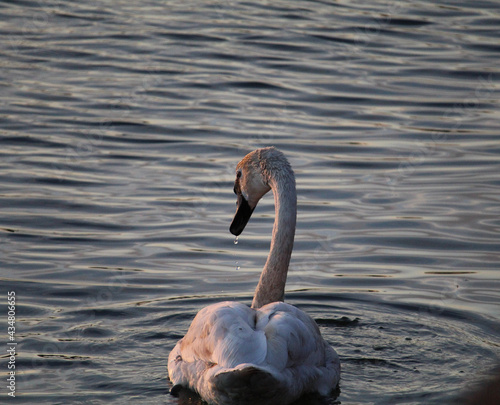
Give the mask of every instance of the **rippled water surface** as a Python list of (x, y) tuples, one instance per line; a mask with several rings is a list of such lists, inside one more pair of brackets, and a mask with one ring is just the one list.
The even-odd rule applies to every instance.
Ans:
[[(339, 395), (328, 404), (447, 404), (496, 365), (500, 354), (500, 113), (500, 4), (495, 1), (296, 1), (246, 2), (227, 0), (199, 1), (32, 1), (0, 2), (0, 142), (0, 247), (3, 347), (7, 347), (7, 291), (16, 291), (16, 402), (52, 404), (178, 404), (197, 403), (187, 392), (179, 399), (168, 395), (167, 355), (199, 309), (216, 301), (237, 299), (249, 304), (269, 247), (274, 211), (271, 195), (262, 200), (236, 246), (228, 228), (234, 212), (234, 165), (251, 149), (274, 144), (289, 157), (297, 177), (299, 213), (296, 240), (287, 286), (287, 301), (310, 313), (341, 357), (343, 371)], [(2, 348), (0, 402), (7, 402), (7, 354)]]

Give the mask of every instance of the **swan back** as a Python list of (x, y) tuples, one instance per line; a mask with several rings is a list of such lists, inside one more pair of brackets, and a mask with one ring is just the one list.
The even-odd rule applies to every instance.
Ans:
[(306, 392), (317, 392), (326, 396), (337, 384), (340, 373), (340, 365), (338, 357), (334, 350), (322, 339), (316, 323), (304, 312), (286, 303), (271, 303), (257, 310), (236, 302), (223, 302), (212, 305), (201, 310), (194, 319), (185, 337), (178, 343), (169, 356), (169, 376), (173, 383), (190, 387), (199, 393), (206, 401), (217, 404), (246, 404), (254, 403), (274, 405), (290, 403)]

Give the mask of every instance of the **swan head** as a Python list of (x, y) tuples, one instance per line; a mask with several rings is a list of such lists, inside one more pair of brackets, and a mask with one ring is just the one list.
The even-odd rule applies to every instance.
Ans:
[(234, 185), (234, 192), (237, 197), (237, 209), (233, 220), (230, 227), (230, 232), (237, 236), (241, 234), (249, 220), (258, 202), (271, 188), (269, 185), (269, 174), (266, 168), (266, 163), (271, 158), (277, 154), (283, 155), (279, 151), (272, 147), (255, 150), (244, 157), (238, 164), (236, 168), (236, 177)]

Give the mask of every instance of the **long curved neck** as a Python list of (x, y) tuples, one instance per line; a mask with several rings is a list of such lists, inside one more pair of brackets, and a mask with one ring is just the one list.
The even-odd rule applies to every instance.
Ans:
[(269, 303), (284, 300), (284, 293), (288, 269), (293, 246), (296, 224), (297, 202), (295, 183), (293, 172), (291, 169), (287, 168), (277, 175), (272, 177), (269, 181), (269, 185), (273, 191), (275, 206), (275, 219), (272, 233), (272, 237), (270, 251), (255, 292), (252, 304), (252, 308), (259, 308)]

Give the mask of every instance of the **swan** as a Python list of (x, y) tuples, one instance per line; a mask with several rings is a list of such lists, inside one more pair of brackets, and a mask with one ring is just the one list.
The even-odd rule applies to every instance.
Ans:
[(221, 302), (206, 307), (198, 312), (185, 336), (177, 343), (168, 358), (168, 374), (173, 385), (172, 394), (184, 386), (198, 393), (207, 403), (220, 405), (233, 404), (288, 405), (306, 393), (315, 393), (325, 396), (335, 389), (340, 378), (340, 362), (337, 353), (322, 337), (318, 326), (311, 317), (299, 309), (283, 302), (285, 285), (295, 234), (297, 204), (294, 174), (289, 163), (283, 153), (273, 147), (267, 147), (250, 152), (237, 164), (234, 191), (237, 196), (237, 210), (230, 227), (230, 232), (237, 236), (243, 231), (258, 202), (269, 190), (273, 190), (275, 206), (275, 217), (269, 254), (256, 289), (251, 307), (234, 301)]

